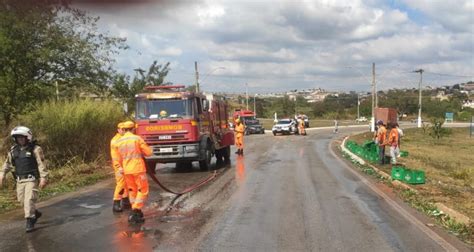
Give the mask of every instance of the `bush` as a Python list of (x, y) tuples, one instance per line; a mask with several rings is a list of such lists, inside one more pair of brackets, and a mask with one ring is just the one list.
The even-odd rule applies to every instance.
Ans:
[(442, 137), (447, 136), (452, 132), (448, 129), (443, 127), (444, 121), (445, 120), (435, 118), (430, 121), (432, 121), (432, 125), (430, 128), (430, 130), (429, 135), (433, 137), (433, 138), (438, 140)]
[(461, 111), (457, 113), (457, 119), (460, 121), (470, 121), (472, 116), (473, 114), (474, 116), (474, 114), (471, 110), (473, 109), (466, 109), (465, 111)]
[(86, 162), (94, 161), (100, 159), (105, 159), (109, 154), (109, 146), (110, 140), (115, 133), (117, 123), (124, 118), (121, 105), (114, 101), (106, 101), (74, 100), (76, 101), (58, 102), (48, 102), (41, 105), (34, 111), (20, 117), (21, 124), (30, 127), (39, 143), (44, 149), (49, 161), (58, 166), (62, 166), (76, 159)]

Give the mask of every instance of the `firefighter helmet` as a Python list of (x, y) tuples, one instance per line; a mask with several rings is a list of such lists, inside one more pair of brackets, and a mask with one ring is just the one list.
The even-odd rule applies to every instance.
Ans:
[(167, 111), (163, 110), (162, 111), (161, 110), (159, 114), (160, 116), (161, 117), (167, 117)]
[(123, 128), (126, 129), (130, 129), (135, 127), (135, 123), (131, 121), (127, 121), (123, 123)]

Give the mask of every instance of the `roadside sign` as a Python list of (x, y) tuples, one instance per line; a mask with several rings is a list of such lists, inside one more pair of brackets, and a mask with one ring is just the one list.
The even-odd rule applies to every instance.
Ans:
[(450, 112), (446, 112), (445, 115), (445, 122), (451, 122), (451, 123), (453, 122), (454, 114), (455, 113)]

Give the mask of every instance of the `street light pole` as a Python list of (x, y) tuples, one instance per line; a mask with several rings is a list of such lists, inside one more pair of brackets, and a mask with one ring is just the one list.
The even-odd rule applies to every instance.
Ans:
[(211, 73), (215, 72), (216, 70), (223, 69), (227, 69), (224, 67), (217, 67), (215, 68), (214, 68), (209, 71), (204, 75), (202, 76), (204, 76), (201, 82), (202, 83), (204, 83), (207, 78), (211, 75)]
[(254, 105), (253, 103), (254, 107), (253, 111), (256, 116), (256, 94), (254, 94)]
[(246, 83), (246, 110), (248, 110), (248, 83)]
[(199, 93), (199, 74), (198, 70), (197, 61), (195, 61), (195, 83), (196, 93)]
[(357, 100), (358, 98), (357, 103), (357, 119), (361, 118), (360, 117), (360, 107), (359, 109), (360, 105), (360, 99), (359, 95), (361, 94), (357, 93)]
[(422, 127), (421, 115), (422, 109), (422, 88), (421, 90), (422, 84), (422, 73), (425, 71), (422, 69), (418, 69), (420, 70), (416, 70), (413, 72), (420, 73), (419, 90), (419, 103), (418, 114), (417, 127), (420, 128)]
[(374, 132), (375, 130), (375, 89), (376, 91), (375, 84), (375, 63), (373, 63), (372, 68), (372, 110), (371, 127), (371, 132)]

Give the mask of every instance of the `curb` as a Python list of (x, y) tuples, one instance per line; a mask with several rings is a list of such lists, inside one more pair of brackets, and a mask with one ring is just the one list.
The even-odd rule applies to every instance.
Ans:
[[(340, 146), (342, 151), (350, 156), (354, 160), (362, 165), (366, 165), (373, 169), (381, 176), (385, 178), (390, 180), (392, 185), (413, 191), (413, 192), (418, 194), (418, 191), (410, 186), (397, 180), (393, 180), (390, 175), (367, 162), (350, 151), (345, 147), (345, 143), (349, 136), (346, 136), (342, 142)], [(448, 207), (441, 203), (434, 203), (438, 209), (444, 212), (454, 219), (458, 222), (468, 225), (470, 222), (470, 218), (459, 212), (455, 210)]]
[(392, 180), (391, 176), (378, 168), (367, 162), (350, 151), (345, 147), (345, 144), (346, 140), (350, 137), (346, 136), (342, 142), (340, 147), (343, 151), (344, 152), (350, 155), (353, 160), (355, 160), (362, 165), (366, 165), (373, 169), (375, 171), (381, 176), (391, 181), (391, 184), (397, 187), (401, 187), (405, 189), (411, 190), (417, 193), (417, 191), (408, 185), (396, 180)]

